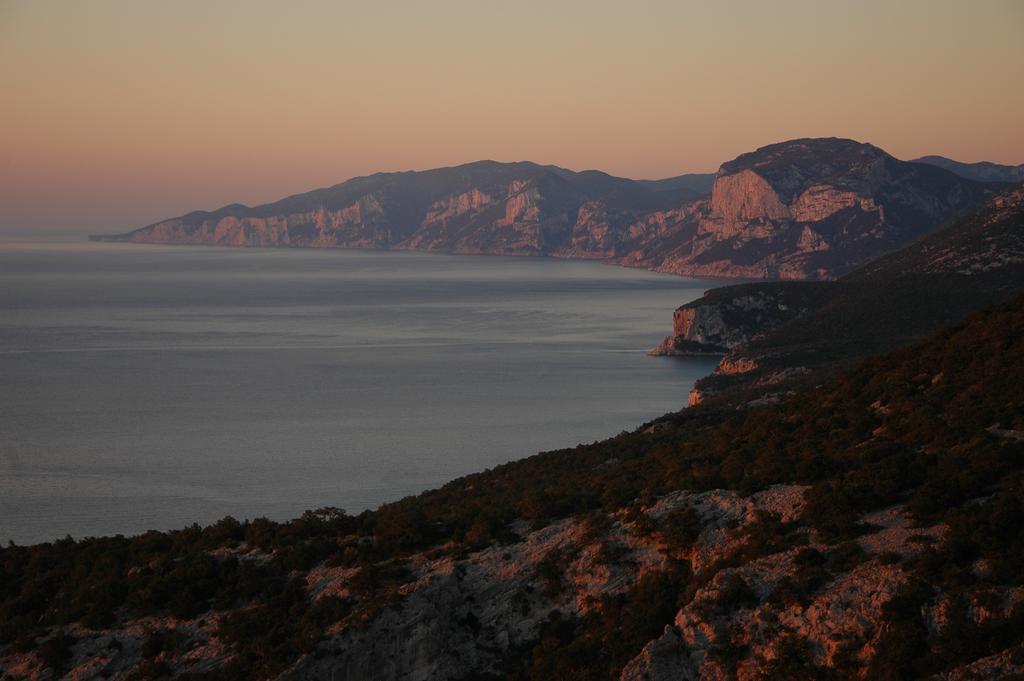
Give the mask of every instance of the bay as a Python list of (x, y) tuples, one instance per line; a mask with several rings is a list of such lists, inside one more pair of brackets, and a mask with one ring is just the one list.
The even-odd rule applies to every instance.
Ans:
[(181, 527), (225, 517), (287, 519), (313, 507), (338, 506), (355, 513), (441, 484), (456, 477), (541, 451), (602, 439), (684, 405), (692, 382), (713, 370), (716, 358), (651, 358), (644, 353), (670, 331), (672, 310), (716, 283), (580, 261), (336, 250), (230, 249), (91, 243), (0, 243), (0, 541), (33, 542)]

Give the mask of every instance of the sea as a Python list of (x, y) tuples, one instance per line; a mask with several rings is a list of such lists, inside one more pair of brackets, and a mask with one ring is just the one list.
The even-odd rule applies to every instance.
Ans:
[(18, 544), (179, 528), (224, 517), (288, 519), (327, 505), (355, 513), (444, 484), (454, 478), (536, 453), (601, 440), (685, 405), (693, 381), (713, 371), (715, 357), (657, 358), (645, 353), (671, 331), (672, 310), (717, 284), (587, 261), (337, 250), (245, 249), (76, 242), (2, 242), (0, 246), (0, 542)]

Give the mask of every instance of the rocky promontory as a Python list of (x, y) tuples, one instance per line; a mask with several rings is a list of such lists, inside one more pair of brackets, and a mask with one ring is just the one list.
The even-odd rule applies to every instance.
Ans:
[(673, 314), (673, 333), (649, 353), (654, 356), (681, 355), (700, 353), (725, 353), (782, 324), (803, 315), (827, 299), (829, 287), (799, 282), (778, 282), (776, 283), (739, 285), (708, 290), (703, 297), (677, 308)]

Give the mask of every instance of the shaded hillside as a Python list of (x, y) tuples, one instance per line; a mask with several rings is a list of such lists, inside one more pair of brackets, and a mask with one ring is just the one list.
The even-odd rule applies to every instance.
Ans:
[(907, 248), (875, 261), (846, 277), (846, 281), (865, 281), (897, 278), (909, 274), (953, 274), (972, 275), (988, 272), (1001, 272), (1003, 278), (1012, 278), (1017, 267), (1024, 264), (1024, 186), (1003, 192), (981, 206), (969, 216)]
[(935, 155), (919, 157), (913, 160), (914, 163), (923, 163), (943, 168), (970, 180), (989, 182), (1008, 182), (1015, 183), (1024, 181), (1024, 164), (1018, 165), (1007, 165), (984, 162), (966, 163)]
[(916, 679), (939, 673), (1020, 673), (1024, 639), (1024, 588), (1018, 566), (1024, 558), (1024, 297), (907, 349), (882, 357), (779, 404), (738, 411), (705, 407), (668, 415), (630, 434), (497, 467), (354, 518), (327, 509), (288, 523), (223, 521), (205, 529), (0, 549), (0, 665), (12, 675), (42, 678), (51, 670), (115, 678), (464, 679), (468, 678), (667, 679), (731, 676), (760, 679), (831, 678)]
[(695, 398), (716, 394), (736, 400), (778, 391), (783, 383), (820, 369), (829, 369), (903, 345), (959, 320), (981, 307), (1003, 301), (1024, 289), (1024, 189), (1006, 190), (971, 214), (904, 249), (873, 262), (836, 282), (794, 285), (788, 292), (777, 283), (720, 288), (676, 311), (674, 333), (660, 346), (662, 354), (685, 353), (691, 341), (706, 338), (726, 355), (715, 374), (698, 382)]
[[(709, 276), (827, 280), (933, 230), (945, 220), (978, 204), (992, 188), (929, 165), (900, 162), (874, 146), (841, 139), (804, 139), (768, 146), (724, 164), (710, 185), (708, 175), (688, 175), (656, 181), (633, 181), (594, 171), (577, 172), (529, 163), (481, 162), (420, 172), (381, 173), (252, 208), (236, 204), (210, 212), (195, 212), (120, 235), (91, 237), (100, 240), (181, 244), (402, 249), (465, 253), (592, 258), (679, 274)], [(698, 198), (709, 188), (710, 198)]]

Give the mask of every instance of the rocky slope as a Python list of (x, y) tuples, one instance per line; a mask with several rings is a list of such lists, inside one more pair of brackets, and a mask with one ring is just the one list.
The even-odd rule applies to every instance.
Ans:
[(113, 678), (404, 680), (509, 679), (918, 679), (1017, 678), (1024, 667), (1024, 409), (1024, 297), (779, 403), (747, 409), (685, 410), (609, 440), (510, 463), (354, 518), (327, 508), (287, 523), (225, 521), (175, 532), (0, 548), (0, 667), (3, 679)]
[(154, 243), (255, 246), (386, 248), (465, 253), (593, 258), (680, 274), (707, 276), (797, 279), (829, 279), (909, 242), (983, 199), (989, 187), (933, 166), (901, 162), (873, 146), (842, 139), (803, 139), (767, 146), (722, 165), (706, 199), (699, 196), (708, 186), (708, 176), (684, 176), (655, 181), (631, 181), (591, 170), (578, 173), (548, 165), (482, 162), (421, 172), (381, 173), (254, 208), (234, 204), (211, 212), (194, 212), (124, 234), (93, 239)]

